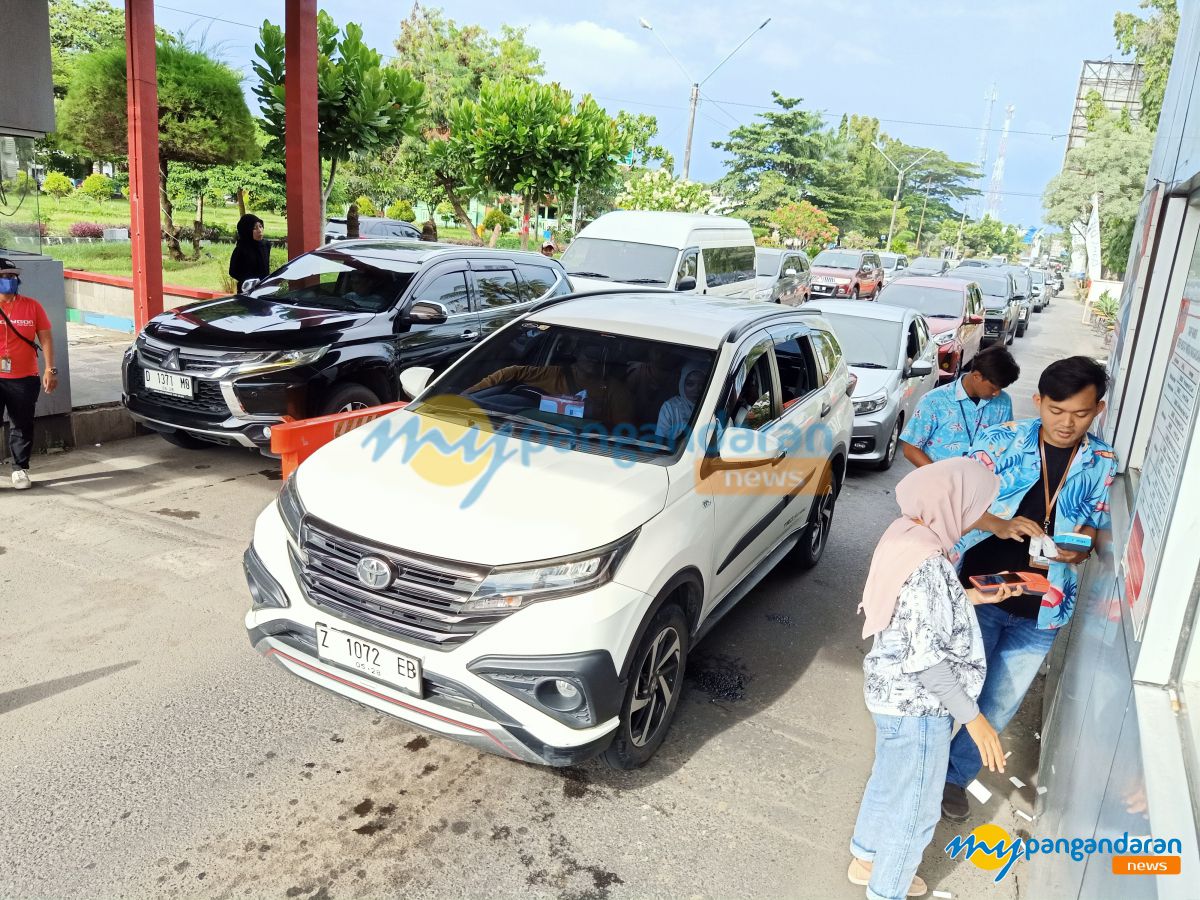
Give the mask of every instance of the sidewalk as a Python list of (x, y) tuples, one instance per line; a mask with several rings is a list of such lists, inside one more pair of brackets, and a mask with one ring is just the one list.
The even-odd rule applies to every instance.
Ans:
[(68, 322), (67, 327), (70, 368), (72, 405), (73, 409), (120, 401), (122, 389), (121, 370), (122, 355), (133, 339), (131, 335), (87, 324)]

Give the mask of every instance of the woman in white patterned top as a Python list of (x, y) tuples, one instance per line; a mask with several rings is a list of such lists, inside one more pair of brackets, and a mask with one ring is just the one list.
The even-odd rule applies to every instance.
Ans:
[(866, 886), (869, 900), (893, 900), (926, 894), (927, 886), (915, 873), (938, 820), (954, 720), (964, 723), (989, 767), (1003, 772), (1003, 755), (997, 735), (975, 705), (987, 672), (982, 637), (971, 604), (1000, 601), (1016, 592), (1009, 588), (985, 595), (964, 591), (946, 554), (987, 510), (998, 492), (999, 480), (980, 463), (957, 457), (917, 469), (898, 483), (895, 494), (903, 515), (886, 530), (875, 551), (860, 608), (865, 614), (863, 637), (874, 636), (874, 644), (864, 661), (864, 695), (876, 727), (875, 763), (863, 797), (851, 845), (850, 882)]

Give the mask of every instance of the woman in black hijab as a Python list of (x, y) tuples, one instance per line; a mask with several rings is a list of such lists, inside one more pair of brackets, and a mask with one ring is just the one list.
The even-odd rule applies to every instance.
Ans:
[(238, 237), (230, 259), (228, 272), (239, 291), (243, 282), (249, 279), (262, 279), (270, 273), (270, 243), (262, 239), (264, 224), (263, 219), (251, 214), (245, 214), (239, 220), (236, 227)]

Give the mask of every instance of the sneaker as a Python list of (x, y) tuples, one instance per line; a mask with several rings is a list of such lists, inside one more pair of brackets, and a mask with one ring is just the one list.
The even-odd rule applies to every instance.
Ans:
[(969, 805), (965, 788), (961, 786), (947, 782), (944, 788), (941, 808), (942, 816), (949, 821), (958, 823), (965, 822), (969, 817)]
[[(860, 886), (868, 886), (873, 864), (853, 857), (847, 873), (848, 880), (853, 884)], [(918, 876), (914, 876), (907, 893), (907, 897), (922, 897), (928, 892), (927, 884)]]
[(32, 483), (26, 471), (19, 469), (13, 471), (11, 476), (13, 485), (16, 490), (26, 490), (32, 488)]

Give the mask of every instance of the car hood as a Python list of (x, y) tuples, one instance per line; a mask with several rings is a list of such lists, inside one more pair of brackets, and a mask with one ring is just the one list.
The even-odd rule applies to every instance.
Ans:
[(299, 349), (334, 343), (346, 330), (371, 320), (376, 314), (338, 311), (276, 303), (266, 299), (236, 295), (231, 297), (191, 304), (165, 312), (151, 320), (145, 329), (148, 335), (184, 345), (261, 349)]
[(954, 331), (963, 325), (963, 319), (960, 317), (951, 318), (927, 317), (926, 320), (930, 333), (934, 335), (949, 331)]
[(853, 398), (864, 398), (882, 392), (890, 392), (893, 388), (899, 372), (892, 370), (884, 370), (851, 366), (850, 371), (857, 376), (857, 382), (853, 394)]
[(856, 273), (856, 270), (822, 266), (812, 266), (810, 271), (812, 276), (824, 276), (848, 279), (852, 279)]
[[(541, 445), (514, 438), (489, 444), (494, 435), (402, 410), (345, 435), (319, 449), (296, 471), (297, 487), (307, 512), (338, 527), (385, 545), (452, 560), (491, 565), (526, 562), (582, 552), (605, 545), (636, 529), (663, 510), (669, 484), (665, 467)], [(439, 438), (450, 444), (468, 443), (479, 452), (470, 462), (461, 450), (442, 452), (429, 439)]]
[(646, 284), (640, 283), (636, 284), (606, 279), (573, 276), (567, 276), (574, 292), (622, 288), (634, 288), (660, 290), (667, 288), (668, 284)]

